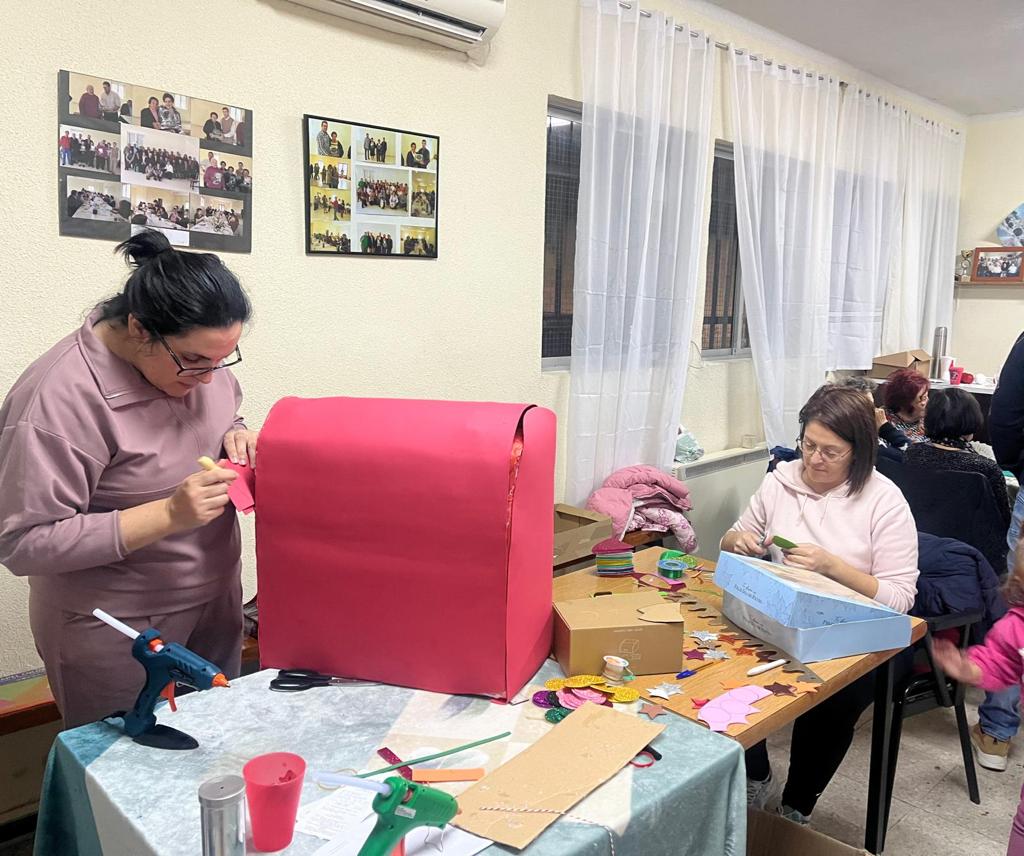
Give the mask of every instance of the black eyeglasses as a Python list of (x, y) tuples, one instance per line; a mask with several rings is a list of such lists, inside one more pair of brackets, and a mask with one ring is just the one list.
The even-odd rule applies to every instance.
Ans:
[(181, 360), (176, 353), (172, 350), (163, 337), (159, 334), (155, 334), (156, 336), (178, 367), (177, 376), (197, 377), (205, 375), (214, 371), (236, 365), (242, 361), (242, 356), (239, 347), (236, 345), (233, 359), (227, 358), (215, 366), (197, 367), (188, 368), (184, 366)]

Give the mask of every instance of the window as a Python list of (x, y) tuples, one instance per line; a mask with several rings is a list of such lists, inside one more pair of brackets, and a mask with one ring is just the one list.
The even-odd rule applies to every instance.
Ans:
[[(582, 122), (582, 104), (550, 95), (548, 104), (542, 345), (543, 365), (547, 368), (567, 367), (571, 349), (574, 268)], [(739, 256), (732, 144), (717, 141), (715, 150), (701, 349), (704, 356), (723, 357), (749, 353), (750, 344), (739, 280)]]
[(574, 266), (582, 123), (582, 105), (552, 96), (549, 100), (547, 126), (547, 160), (546, 171), (542, 355), (545, 367), (567, 367), (571, 349)]
[(749, 351), (749, 338), (739, 280), (739, 259), (733, 153), (731, 143), (716, 142), (712, 181), (712, 192), (701, 350), (705, 356), (732, 356)]

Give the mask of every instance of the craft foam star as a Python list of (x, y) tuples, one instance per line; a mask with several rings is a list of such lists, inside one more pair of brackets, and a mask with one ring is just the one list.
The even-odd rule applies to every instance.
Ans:
[(742, 646), (735, 649), (735, 655), (740, 657), (745, 656), (756, 656), (756, 650), (747, 646)]
[(698, 710), (708, 703), (711, 700), (707, 699), (701, 699), (693, 698), (692, 702), (694, 709)]
[(764, 650), (757, 653), (756, 655), (758, 659), (764, 662), (770, 662), (778, 658), (778, 652), (770, 650)]
[(703, 645), (708, 645), (718, 640), (719, 638), (718, 634), (706, 631), (692, 631), (689, 635)]
[(796, 696), (795, 688), (792, 685), (779, 682), (775, 682), (764, 686), (765, 688), (774, 695), (781, 696)]
[(661, 705), (648, 703), (643, 703), (639, 712), (652, 720), (659, 716), (664, 714), (664, 709)]
[(705, 659), (710, 660), (722, 660), (729, 659), (729, 655), (725, 652), (720, 650), (707, 650), (705, 653)]
[(681, 689), (678, 685), (667, 683), (662, 683), (652, 688), (647, 691), (649, 696), (662, 698), (667, 700), (672, 696), (683, 693)]
[(697, 649), (684, 650), (684, 656), (686, 659), (697, 660), (705, 660), (705, 651)]
[(731, 645), (736, 645), (739, 641), (739, 637), (733, 634), (719, 634), (719, 641)]

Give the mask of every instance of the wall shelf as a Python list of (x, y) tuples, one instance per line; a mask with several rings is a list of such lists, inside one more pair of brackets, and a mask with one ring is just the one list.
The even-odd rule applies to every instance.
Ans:
[(964, 281), (958, 280), (953, 281), (955, 286), (992, 287), (1003, 288), (1017, 286), (1024, 286), (1024, 282), (1014, 282), (1002, 281), (998, 279), (989, 279), (985, 280), (968, 280)]

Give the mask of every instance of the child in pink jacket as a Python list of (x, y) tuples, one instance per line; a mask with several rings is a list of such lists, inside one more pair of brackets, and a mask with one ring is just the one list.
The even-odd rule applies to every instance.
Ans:
[[(1002, 690), (1024, 680), (1024, 539), (1018, 550), (1014, 572), (1005, 590), (1006, 599), (1010, 608), (1006, 615), (995, 624), (987, 634), (983, 644), (974, 646), (963, 652), (949, 641), (938, 639), (934, 640), (934, 656), (939, 665), (954, 679), (992, 691)], [(1007, 856), (1024, 856), (1024, 787), (1022, 797), (1012, 824)]]

